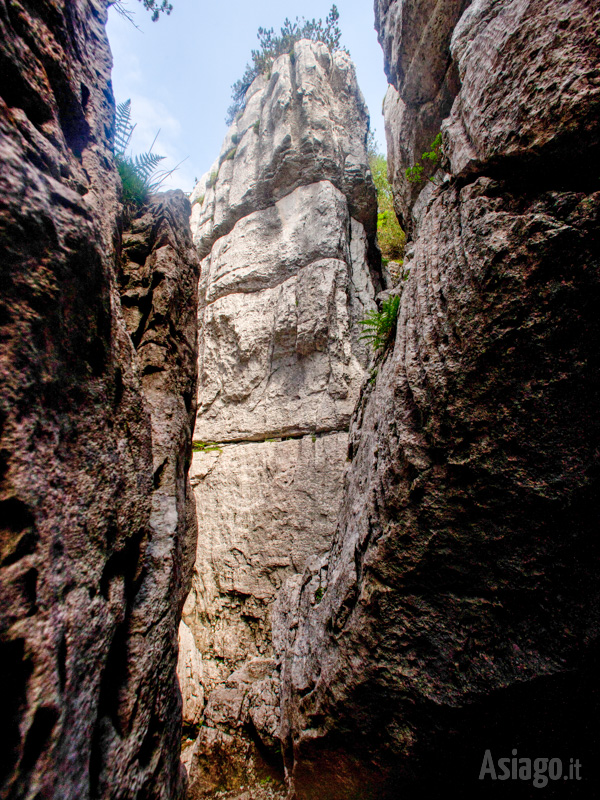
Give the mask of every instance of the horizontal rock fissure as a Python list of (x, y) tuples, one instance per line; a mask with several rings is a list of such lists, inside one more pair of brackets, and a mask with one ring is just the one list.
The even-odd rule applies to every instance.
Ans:
[[(311, 431), (296, 432), (282, 435), (274, 434), (258, 436), (251, 438), (243, 438), (224, 441), (208, 441), (204, 442), (194, 441), (194, 445), (202, 444), (208, 447), (215, 446), (222, 448), (236, 445), (270, 443), (278, 443), (293, 440), (297, 440), (310, 437), (314, 440), (337, 434), (349, 432), (349, 427), (341, 428), (315, 432)], [(195, 447), (194, 452), (203, 452), (204, 448), (200, 447)]]

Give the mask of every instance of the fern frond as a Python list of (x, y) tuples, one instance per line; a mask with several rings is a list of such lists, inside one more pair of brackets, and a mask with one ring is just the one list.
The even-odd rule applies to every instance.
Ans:
[(394, 295), (385, 300), (382, 304), (381, 311), (372, 310), (368, 312), (366, 318), (358, 321), (363, 327), (365, 331), (359, 338), (359, 340), (366, 340), (372, 344), (374, 350), (387, 347), (392, 340), (395, 334), (400, 302), (400, 295)]
[(149, 182), (153, 175), (160, 161), (166, 157), (148, 152), (134, 156), (133, 163), (138, 174), (147, 182)]
[(115, 120), (115, 135), (114, 152), (118, 155), (123, 155), (129, 145), (135, 126), (131, 124), (131, 100), (130, 99), (117, 105)]
[(116, 111), (116, 124), (125, 127), (131, 124), (130, 120), (131, 110), (131, 98), (121, 103), (117, 104)]

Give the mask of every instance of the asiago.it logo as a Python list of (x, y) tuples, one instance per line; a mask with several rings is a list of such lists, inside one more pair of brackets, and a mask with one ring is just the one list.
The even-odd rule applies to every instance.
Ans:
[(549, 781), (568, 780), (581, 780), (581, 764), (579, 759), (570, 758), (569, 763), (564, 765), (560, 758), (538, 758), (518, 757), (517, 749), (512, 749), (512, 758), (508, 757), (498, 758), (496, 762), (489, 748), (485, 752), (479, 776), (479, 780), (509, 780), (532, 781), (532, 785), (537, 788), (543, 788), (548, 785)]

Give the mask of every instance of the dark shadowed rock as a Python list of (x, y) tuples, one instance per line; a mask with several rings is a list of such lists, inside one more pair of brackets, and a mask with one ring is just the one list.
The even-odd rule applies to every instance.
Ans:
[[(0, 4), (0, 159), (0, 240), (2, 244), (0, 315), (2, 393), (0, 399), (0, 714), (3, 738), (0, 796), (4, 798), (174, 798), (182, 792), (178, 753), (180, 703), (175, 674), (177, 616), (188, 571), (181, 539), (189, 496), (185, 483), (194, 406), (195, 337), (189, 315), (180, 319), (179, 301), (193, 308), (198, 265), (190, 254), (185, 201), (174, 197), (155, 208), (146, 266), (150, 290), (145, 292), (143, 318), (135, 325), (137, 356), (122, 313), (116, 269), (119, 213), (118, 182), (111, 151), (114, 111), (110, 80), (111, 59), (105, 34), (106, 4), (100, 0)], [(172, 355), (158, 372), (154, 344)]]
[[(485, 750), (510, 759), (514, 747), (522, 757), (577, 758), (590, 765), (581, 783), (550, 784), (552, 797), (590, 797), (598, 793), (593, 765), (598, 744), (598, 512), (600, 432), (597, 410), (600, 391), (598, 345), (600, 195), (596, 171), (600, 132), (597, 109), (597, 6), (593, 3), (547, 4), (475, 1), (455, 27), (451, 46), (462, 81), (450, 116), (442, 125), (450, 171), (443, 186), (430, 186), (415, 207), (403, 199), (418, 225), (402, 297), (395, 342), (382, 360), (375, 384), (364, 389), (350, 432), (350, 466), (337, 535), (326, 564), (289, 584), (276, 603), (272, 635), (282, 661), (282, 739), (293, 796), (304, 799), (442, 797), (448, 787), (470, 797), (501, 797), (504, 784), (478, 780)], [(389, 40), (396, 53), (410, 53), (421, 33), (398, 27)], [(394, 76), (400, 93), (407, 91), (410, 57), (399, 56)], [(511, 782), (510, 794), (528, 798), (535, 790), (530, 782)], [(427, 3), (384, 3), (387, 15), (411, 5), (413, 15)], [(388, 119), (388, 136), (407, 130)], [(540, 74), (539, 99), (528, 75)], [(437, 59), (430, 56), (432, 74), (442, 75)], [(522, 125), (511, 115), (518, 107)]]

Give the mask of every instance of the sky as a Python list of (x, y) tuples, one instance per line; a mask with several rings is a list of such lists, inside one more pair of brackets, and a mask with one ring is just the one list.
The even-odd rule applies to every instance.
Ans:
[[(231, 85), (242, 76), (252, 49), (258, 48), (257, 31), (259, 27), (274, 27), (277, 34), (286, 17), (325, 18), (331, 7), (331, 0), (225, 0), (171, 0), (174, 12), (155, 23), (137, 0), (125, 0), (124, 5), (133, 13), (138, 30), (112, 8), (109, 12), (108, 33), (114, 60), (113, 85), (116, 101), (132, 100), (132, 120), (136, 125), (130, 146), (133, 154), (148, 151), (159, 128), (160, 132), (153, 151), (166, 157), (163, 163), (169, 169), (184, 161), (163, 187), (191, 191), (196, 179), (205, 173), (218, 156), (227, 128), (224, 121), (227, 109), (231, 102)], [(358, 81), (370, 111), (371, 123), (381, 150), (385, 152), (383, 119), (381, 109), (387, 83), (383, 69), (383, 55), (374, 30), (373, 3), (369, 0), (336, 0), (343, 44), (349, 51), (356, 66)]]

